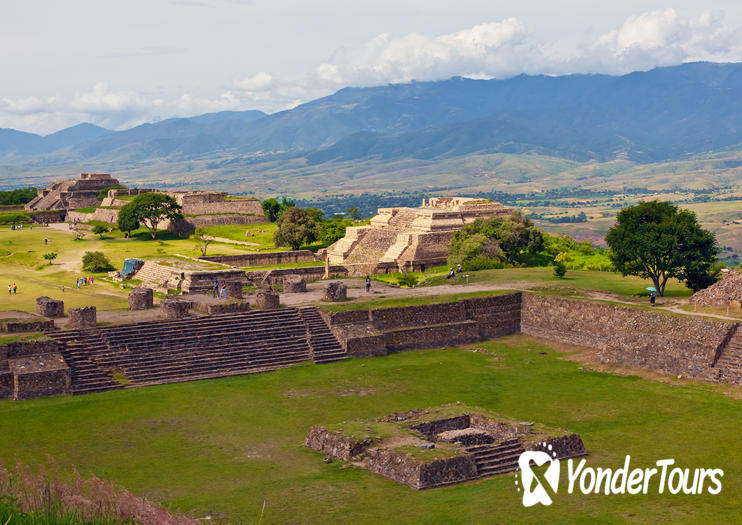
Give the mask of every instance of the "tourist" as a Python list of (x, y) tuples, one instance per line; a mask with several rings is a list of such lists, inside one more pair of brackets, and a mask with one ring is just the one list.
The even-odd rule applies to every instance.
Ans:
[(450, 279), (456, 276), (455, 275), (454, 269), (455, 268), (451, 267), (449, 272), (447, 276), (447, 279)]
[(64, 292), (65, 290), (65, 286), (63, 285), (61, 285), (61, 291)]
[(212, 294), (215, 299), (218, 295), (218, 289), (219, 283), (217, 279), (215, 279), (213, 283), (213, 287)]
[(94, 276), (90, 276), (90, 283), (91, 285), (94, 284)]
[(656, 298), (656, 294), (654, 290), (653, 289), (650, 293), (650, 302), (652, 307), (656, 306), (655, 305)]
[(219, 297), (222, 298), (226, 298), (226, 283), (223, 279), (220, 286), (220, 290)]
[(8, 286), (8, 291), (9, 295), (12, 295), (12, 287), (10, 283)]
[(16, 294), (17, 292), (17, 287), (16, 283), (13, 283), (13, 294)]
[(44, 240), (46, 246), (48, 243), (48, 239), (46, 238)]
[(456, 268), (457, 273), (461, 273), (462, 271), (462, 266), (459, 262), (459, 264), (457, 264), (457, 270)]
[(370, 275), (369, 277), (367, 274), (365, 283), (366, 285), (366, 292), (369, 293), (370, 291), (371, 284)]

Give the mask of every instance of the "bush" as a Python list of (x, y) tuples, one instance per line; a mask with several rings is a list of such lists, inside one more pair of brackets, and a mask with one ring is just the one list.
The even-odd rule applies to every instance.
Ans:
[(563, 278), (565, 276), (566, 272), (566, 265), (561, 261), (555, 261), (553, 267), (553, 271), (555, 276), (559, 278)]
[(84, 271), (93, 272), (101, 272), (114, 270), (114, 268), (104, 253), (96, 251), (94, 252), (86, 252), (82, 258), (83, 268)]
[(24, 222), (31, 222), (31, 216), (27, 212), (19, 211), (12, 211), (10, 212), (0, 212), (0, 224), (18, 224)]
[(101, 224), (96, 224), (93, 229), (93, 233), (99, 235), (101, 239), (103, 235), (103, 234), (109, 232), (108, 227), (105, 226)]
[(397, 278), (397, 283), (401, 286), (405, 287), (412, 288), (416, 286), (418, 282), (418, 277), (411, 273), (403, 274)]

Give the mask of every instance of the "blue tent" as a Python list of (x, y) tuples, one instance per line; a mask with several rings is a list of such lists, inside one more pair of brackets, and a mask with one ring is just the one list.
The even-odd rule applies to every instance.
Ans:
[(138, 262), (143, 264), (143, 261), (138, 259), (125, 259), (122, 269), (120, 273), (122, 277), (126, 278), (131, 275), (135, 273), (135, 266)]

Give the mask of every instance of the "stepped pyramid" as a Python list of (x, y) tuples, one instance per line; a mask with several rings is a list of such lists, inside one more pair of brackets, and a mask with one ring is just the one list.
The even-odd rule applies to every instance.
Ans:
[[(456, 197), (424, 199), (420, 208), (380, 208), (377, 215), (372, 218), (369, 226), (352, 227), (346, 228), (346, 236), (327, 249), (330, 264), (343, 264), (353, 273), (370, 273), (369, 265), (380, 264), (393, 270), (422, 271), (430, 267), (446, 263), (449, 243), (453, 233), (480, 218), (490, 218), (510, 214), (510, 209), (492, 200)], [(354, 265), (363, 267), (354, 272)]]

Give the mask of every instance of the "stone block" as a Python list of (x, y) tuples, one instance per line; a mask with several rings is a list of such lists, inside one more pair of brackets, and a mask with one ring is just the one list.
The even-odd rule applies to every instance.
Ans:
[(64, 302), (60, 300), (55, 300), (45, 296), (36, 298), (36, 310), (38, 314), (47, 317), (64, 317)]
[(129, 293), (128, 302), (129, 310), (142, 310), (152, 308), (154, 304), (153, 301), (153, 289), (149, 288), (135, 288)]
[(226, 294), (228, 298), (235, 299), (243, 299), (243, 294), (242, 290), (243, 286), (241, 282), (226, 282)]
[(300, 276), (296, 275), (288, 275), (283, 278), (283, 289), (284, 293), (297, 293), (306, 292), (307, 290), (306, 285), (307, 287), (306, 279)]
[(190, 316), (189, 311), (193, 306), (193, 302), (191, 301), (174, 298), (167, 298), (161, 302), (162, 313), (164, 318), (170, 320), (180, 319)]
[(335, 302), (343, 301), (347, 299), (347, 288), (345, 284), (339, 281), (335, 281), (327, 284), (324, 294), (324, 299), (328, 301)]
[(71, 377), (70, 369), (59, 352), (40, 354), (8, 360), (9, 369), (13, 376), (13, 399), (25, 399), (66, 394), (70, 393)]
[(97, 317), (97, 311), (95, 306), (87, 306), (89, 307), (73, 308), (69, 309), (68, 315), (69, 323), (72, 328), (83, 329), (96, 327)]
[(277, 309), (279, 306), (279, 294), (274, 291), (270, 289), (262, 289), (257, 291), (256, 296), (256, 307), (262, 309)]

